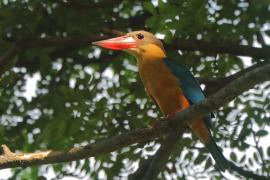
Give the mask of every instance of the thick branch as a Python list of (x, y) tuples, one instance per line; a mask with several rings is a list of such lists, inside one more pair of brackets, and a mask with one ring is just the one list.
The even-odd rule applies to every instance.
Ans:
[(8, 51), (1, 57), (0, 58), (0, 75), (3, 73), (4, 69), (12, 60), (17, 54), (28, 49), (41, 48), (47, 48), (54, 47), (61, 48), (65, 47), (65, 48), (85, 46), (91, 44), (91, 42), (98, 40), (102, 38), (108, 38), (108, 36), (93, 36), (83, 37), (79, 36), (81, 37), (50, 37), (34, 39), (28, 39), (20, 40), (16, 42), (13, 48), (12, 48)]
[(68, 1), (60, 0), (55, 1), (59, 3), (60, 3), (69, 7), (74, 8), (81, 10), (92, 11), (93, 9), (100, 8), (109, 7), (113, 4), (122, 2), (124, 0), (103, 0), (96, 3), (91, 2), (83, 0), (66, 0)]
[[(220, 53), (229, 53), (229, 54), (255, 57), (260, 58), (265, 58), (270, 57), (270, 47), (264, 48), (260, 48), (241, 45), (232, 44), (208, 43), (201, 41), (194, 42), (190, 42), (180, 41), (182, 43), (172, 43), (172, 47), (178, 49), (191, 51), (198, 50), (207, 52)], [(91, 42), (99, 40), (108, 38), (108, 36), (92, 36), (84, 37), (50, 37), (39, 39), (27, 39), (18, 42), (18, 45), (25, 48), (36, 48), (59, 47), (69, 47), (69, 46), (73, 47), (86, 45), (90, 45)], [(123, 34), (119, 31), (112, 31), (111, 33), (119, 35), (119, 34)], [(104, 29), (107, 31), (108, 33), (108, 29)]]
[(198, 40), (196, 41), (192, 41), (182, 40), (176, 39), (178, 40), (173, 41), (170, 46), (174, 49), (178, 49), (188, 51), (194, 51), (196, 50), (204, 52), (217, 54), (221, 53), (225, 53), (234, 55), (239, 56), (247, 56), (255, 58), (269, 58), (270, 56), (270, 47), (266, 47), (262, 48), (252, 47), (244, 45), (240, 45), (231, 43), (221, 42), (206, 42)]
[(51, 150), (51, 151), (32, 153), (25, 154), (23, 153), (20, 154), (4, 153), (0, 157), (0, 169), (15, 167), (25, 167), (38, 164), (47, 164), (65, 162), (83, 159), (99, 155), (108, 153), (135, 143), (150, 141), (162, 134), (172, 131), (172, 129), (183, 127), (188, 120), (192, 120), (198, 117), (204, 116), (210, 112), (215, 110), (227, 103), (237, 96), (259, 83), (269, 80), (270, 63), (265, 65), (265, 66), (257, 68), (249, 72), (232, 82), (212, 96), (206, 99), (201, 103), (194, 105), (178, 114), (170, 121), (161, 121), (158, 128), (147, 128), (134, 130), (128, 133), (109, 138), (96, 143), (81, 147), (75, 147), (69, 150), (55, 151)]
[(19, 52), (20, 50), (16, 45), (13, 47), (3, 55), (0, 58), (0, 73), (1, 75), (3, 71), (7, 64), (9, 64), (10, 60), (12, 60)]
[(59, 47), (76, 47), (89, 45), (94, 41), (101, 40), (99, 39), (110, 38), (107, 36), (72, 36), (70, 37), (51, 37), (32, 39), (24, 39), (17, 42), (18, 46), (24, 49), (35, 48), (40, 48)]
[[(85, 37), (81, 36), (73, 37), (51, 37), (32, 39), (25, 39), (15, 42), (14, 48), (10, 49), (7, 53), (0, 57), (0, 74), (8, 63), (21, 51), (28, 49), (35, 48), (46, 48), (55, 47), (59, 48), (68, 47), (75, 47), (86, 46), (91, 44), (91, 42), (103, 39), (109, 38), (111, 36), (87, 36)], [(236, 55), (251, 56), (251, 57), (264, 58), (270, 57), (270, 47), (259, 48), (240, 45), (228, 44), (222, 43), (224, 44), (214, 43), (207, 43), (202, 41), (194, 42), (184, 41), (180, 41), (181, 43), (174, 41), (171, 46), (176, 49), (192, 51), (197, 50), (208, 52), (217, 53), (227, 53)], [(108, 29), (102, 29), (110, 34), (115, 34), (119, 35), (122, 32), (112, 30), (109, 33)]]
[(171, 133), (163, 140), (159, 149), (152, 159), (152, 160), (148, 167), (144, 177), (143, 180), (155, 180), (159, 174), (165, 166), (170, 156), (175, 149), (178, 144), (178, 142), (181, 138), (182, 134), (183, 134), (185, 129), (181, 128), (183, 129), (180, 131), (178, 130)]
[[(181, 137), (185, 129), (185, 127), (182, 128), (184, 129), (171, 132), (162, 142), (161, 144), (162, 148), (160, 147), (156, 153), (152, 156), (145, 160), (141, 160), (139, 167), (134, 173), (128, 176), (128, 180), (132, 180), (143, 179), (147, 174), (151, 174), (151, 171), (156, 171), (155, 174), (157, 177), (158, 173), (157, 175), (156, 173), (161, 172), (163, 167), (164, 167), (167, 162), (166, 159), (168, 159), (172, 152), (177, 149), (180, 153), (185, 145), (183, 142)], [(159, 162), (156, 165), (155, 161)], [(155, 169), (159, 169), (159, 171), (157, 170)], [(149, 178), (151, 177), (146, 177)]]
[(15, 167), (26, 167), (34, 165), (47, 164), (72, 161), (83, 159), (104, 154), (109, 153), (132, 144), (140, 142), (146, 142), (151, 140), (156, 137), (157, 137), (162, 133), (157, 130), (154, 130), (150, 128), (145, 128), (141, 129), (138, 129), (125, 134), (120, 135), (105, 139), (97, 143), (88, 144), (88, 145), (80, 147), (75, 147), (68, 150), (55, 151), (51, 150), (47, 151), (31, 153), (12, 153), (9, 149), (7, 152), (8, 147), (2, 144), (3, 151), (3, 155), (0, 156), (0, 169)]
[[(260, 48), (234, 44), (230, 43), (226, 44), (227, 43), (218, 43), (198, 41), (194, 42), (184, 41), (174, 41), (171, 46), (171, 47), (176, 49), (192, 51), (197, 50), (206, 52), (217, 53), (226, 53), (241, 56), (247, 56), (259, 58), (265, 58), (270, 57), (270, 47)], [(22, 41), (18, 42), (18, 44), (26, 48), (36, 48), (59, 47), (70, 47), (68, 46), (74, 47), (79, 46), (90, 45), (91, 42), (99, 40), (108, 38), (108, 36), (91, 36), (85, 37), (79, 36), (81, 37), (49, 37), (41, 39), (26, 39)], [(110, 33), (114, 33), (118, 35), (122, 33), (119, 31), (113, 31)]]
[(134, 180), (143, 179), (144, 175), (145, 175), (148, 169), (148, 168), (152, 161), (152, 158), (151, 157), (145, 160), (144, 159), (140, 161), (139, 166), (139, 168), (133, 173), (128, 176), (128, 180)]

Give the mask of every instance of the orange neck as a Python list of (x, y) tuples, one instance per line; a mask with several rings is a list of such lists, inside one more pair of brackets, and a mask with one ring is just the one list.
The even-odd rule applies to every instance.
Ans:
[(153, 60), (156, 59), (162, 59), (166, 57), (164, 50), (157, 46), (157, 45), (152, 44), (148, 44), (140, 47), (141, 48), (145, 51), (142, 54), (142, 58), (145, 59)]
[(136, 57), (136, 58), (138, 62), (139, 63), (143, 61), (151, 61), (160, 60), (166, 57), (164, 49), (154, 44), (144, 44), (146, 45), (141, 45), (135, 48), (133, 48), (125, 50), (127, 52)]

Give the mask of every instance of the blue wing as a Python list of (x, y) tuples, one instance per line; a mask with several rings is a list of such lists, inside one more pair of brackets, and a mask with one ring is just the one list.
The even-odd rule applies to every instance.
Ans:
[[(193, 104), (199, 103), (205, 99), (205, 96), (198, 82), (189, 70), (183, 65), (172, 60), (170, 60), (166, 58), (165, 60), (164, 58), (164, 62), (166, 65), (174, 75), (175, 76), (176, 76), (180, 83), (181, 89), (182, 89), (184, 94), (189, 101)], [(211, 118), (211, 114), (209, 114), (206, 119), (207, 119), (208, 122)]]

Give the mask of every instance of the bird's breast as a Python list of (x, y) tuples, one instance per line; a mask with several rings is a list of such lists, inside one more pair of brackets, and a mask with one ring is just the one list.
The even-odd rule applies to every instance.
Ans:
[(181, 89), (180, 84), (177, 79), (170, 71), (163, 62), (162, 60), (143, 60), (138, 62), (139, 72), (143, 83), (147, 92), (156, 102), (164, 114), (167, 115), (174, 113), (180, 109), (185, 108), (189, 106), (189, 102), (184, 96)]

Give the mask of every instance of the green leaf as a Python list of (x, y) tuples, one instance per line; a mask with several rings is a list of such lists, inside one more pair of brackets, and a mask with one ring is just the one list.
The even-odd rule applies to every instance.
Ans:
[(268, 132), (265, 130), (260, 130), (256, 132), (256, 136), (261, 137), (268, 135)]
[(166, 35), (164, 40), (167, 44), (171, 43), (171, 42), (173, 38), (173, 37), (172, 33), (168, 30), (166, 31), (161, 32), (166, 34), (164, 35)]
[(270, 145), (267, 149), (267, 154), (270, 158)]
[(161, 14), (165, 14), (166, 12), (166, 8), (167, 8), (165, 3), (161, 0), (158, 0), (158, 4), (159, 10)]
[(254, 159), (248, 158), (248, 164), (249, 162), (250, 166), (253, 166), (254, 163), (253, 160)]
[(196, 165), (202, 163), (206, 158), (207, 157), (201, 154), (199, 154), (195, 160), (194, 163)]
[(258, 153), (259, 152), (254, 152), (253, 155), (255, 161), (258, 162), (259, 162)]
[(242, 163), (246, 160), (246, 155), (243, 155), (239, 162)]
[(160, 25), (160, 18), (159, 20), (158, 16), (153, 16), (149, 18), (146, 20), (146, 25), (151, 28), (155, 28)]
[(230, 159), (236, 162), (237, 161), (237, 157), (235, 152), (231, 152), (230, 155)]
[(209, 157), (206, 162), (205, 165), (205, 170), (209, 169), (212, 165), (212, 159)]
[(150, 2), (144, 2), (143, 5), (144, 8), (152, 14), (155, 15), (157, 14), (157, 11), (153, 4)]
[(185, 156), (185, 159), (191, 160), (193, 156), (193, 154), (190, 150)]
[(270, 30), (268, 30), (266, 31), (263, 32), (268, 36), (270, 36)]

